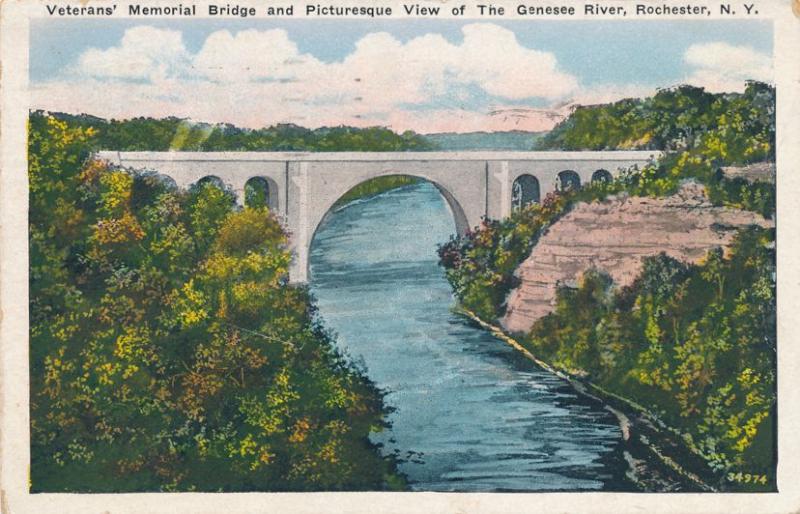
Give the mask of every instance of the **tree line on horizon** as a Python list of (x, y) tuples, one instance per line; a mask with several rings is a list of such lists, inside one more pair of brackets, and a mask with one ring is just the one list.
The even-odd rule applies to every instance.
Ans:
[[(652, 97), (626, 99), (602, 105), (577, 106), (571, 114), (551, 130), (543, 133), (531, 133), (530, 148), (534, 150), (654, 150), (670, 152), (689, 150), (701, 143), (708, 145), (710, 132), (739, 134), (738, 139), (722, 138), (718, 142), (727, 146), (724, 150), (729, 154), (720, 156), (727, 164), (744, 164), (766, 160), (775, 161), (774, 147), (775, 127), (770, 121), (775, 117), (774, 86), (749, 80), (743, 93), (711, 93), (700, 87), (685, 85), (658, 90)], [(138, 117), (129, 119), (106, 119), (92, 115), (34, 111), (31, 116), (51, 116), (78, 127), (95, 129), (94, 141), (98, 148), (125, 151), (429, 151), (441, 149), (440, 136), (459, 136), (459, 134), (434, 134), (432, 138), (410, 130), (400, 133), (379, 126), (363, 128), (340, 126), (311, 129), (288, 123), (257, 129), (242, 128), (228, 123), (203, 123), (171, 116), (163, 118)], [(470, 133), (465, 135), (471, 142), (478, 134)], [(510, 131), (517, 139), (521, 136), (517, 131)]]
[(717, 158), (728, 165), (741, 164), (775, 159), (775, 89), (772, 85), (750, 80), (742, 93), (712, 93), (699, 86), (685, 85), (658, 90), (653, 96), (644, 98), (631, 98), (600, 105), (579, 106), (564, 120), (536, 141), (534, 148), (538, 150), (654, 150), (670, 152), (686, 151), (702, 146), (709, 148), (719, 145)]
[(385, 127), (373, 127), (361, 128), (342, 126), (310, 129), (294, 124), (280, 124), (259, 129), (242, 128), (226, 123), (217, 124), (197, 123), (175, 117), (156, 118), (140, 117), (122, 120), (109, 120), (86, 114), (49, 113), (42, 111), (33, 111), (31, 117), (50, 116), (65, 122), (74, 127), (94, 130), (89, 143), (100, 150), (137, 151), (373, 151), (427, 151), (435, 149), (435, 145), (424, 137), (411, 131), (397, 133)]

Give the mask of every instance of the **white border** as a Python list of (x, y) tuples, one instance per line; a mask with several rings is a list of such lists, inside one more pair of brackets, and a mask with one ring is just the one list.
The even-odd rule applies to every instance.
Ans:
[[(122, 513), (178, 513), (258, 512), (305, 513), (334, 512), (392, 513), (411, 512), (434, 513), (471, 512), (501, 513), (542, 511), (615, 513), (624, 512), (781, 513), (800, 512), (800, 439), (796, 435), (800, 420), (800, 334), (797, 328), (796, 308), (800, 303), (800, 207), (800, 171), (796, 170), (800, 161), (800, 56), (800, 15), (793, 14), (791, 4), (800, 0), (759, 0), (760, 17), (775, 20), (775, 62), (778, 105), (777, 207), (778, 313), (779, 493), (745, 494), (708, 493), (704, 494), (600, 493), (540, 493), (520, 494), (486, 493), (241, 493), (230, 494), (192, 493), (104, 494), (28, 494), (29, 435), (28, 430), (28, 282), (26, 122), (27, 114), (28, 19), (44, 12), (44, 1), (0, 0), (0, 59), (2, 83), (0, 87), (0, 366), (0, 418), (0, 508), (1, 512)], [(511, 12), (518, 3), (533, 5), (556, 5), (554, 1), (527, 0), (482, 2), (506, 6)], [(370, 1), (354, 0), (345, 5), (398, 5), (398, 0)], [(633, 5), (633, 0), (596, 0), (608, 5)], [(639, 3), (678, 5), (690, 2), (644, 0)], [(267, 3), (247, 0), (238, 3), (264, 8)], [(698, 0), (690, 3), (715, 7), (722, 3)], [(444, 7), (460, 5), (461, 1), (444, 0)], [(587, 2), (564, 1), (559, 3), (580, 6)], [(78, 2), (52, 2), (61, 5), (82, 5)], [(503, 19), (521, 19), (513, 14)], [(288, 4), (281, 0), (270, 5)]]

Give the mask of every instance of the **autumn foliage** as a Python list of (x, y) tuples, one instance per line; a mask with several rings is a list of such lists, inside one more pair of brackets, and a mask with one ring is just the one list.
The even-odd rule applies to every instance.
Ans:
[(382, 458), (367, 436), (385, 425), (381, 392), (358, 370), (336, 352), (331, 337), (318, 320), (306, 289), (286, 284), (290, 256), (286, 249), (287, 235), (267, 208), (238, 209), (229, 193), (209, 183), (181, 192), (150, 173), (132, 174), (89, 159), (96, 130), (35, 113), (29, 125), (30, 252), (31, 487), (33, 491), (229, 491), (378, 489), (402, 486), (391, 462)]

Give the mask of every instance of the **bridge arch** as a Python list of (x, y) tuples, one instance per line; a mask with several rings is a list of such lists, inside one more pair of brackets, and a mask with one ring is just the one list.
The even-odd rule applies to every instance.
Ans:
[(201, 192), (203, 188), (209, 185), (217, 189), (222, 192), (224, 196), (230, 204), (236, 204), (239, 200), (239, 196), (235, 190), (218, 175), (208, 174), (199, 178), (189, 185), (188, 190), (193, 195)]
[(459, 236), (465, 234), (470, 227), (469, 222), (461, 203), (449, 189), (431, 178), (422, 174), (418, 174), (400, 173), (391, 171), (385, 173), (370, 177), (349, 185), (346, 190), (335, 197), (332, 202), (330, 199), (320, 210), (323, 211), (321, 217), (319, 214), (313, 224), (313, 228), (309, 242), (310, 243), (324, 220), (335, 208), (340, 199), (344, 197), (351, 191), (358, 187), (380, 178), (396, 176), (401, 177), (408, 177), (429, 183), (435, 187), (440, 193), (449, 209), (454, 221), (456, 232)]
[(592, 183), (609, 183), (613, 181), (613, 177), (611, 173), (607, 170), (603, 169), (597, 169), (592, 175), (591, 179)]
[(276, 182), (269, 177), (263, 176), (254, 176), (248, 178), (241, 193), (244, 197), (239, 200), (243, 206), (250, 207), (266, 207), (271, 211), (277, 212), (280, 208), (279, 203), (279, 188)]
[(431, 177), (423, 173), (405, 173), (394, 171), (386, 171), (348, 184), (347, 188), (328, 198), (323, 204), (318, 204), (317, 209), (309, 225), (310, 230), (306, 245), (302, 252), (297, 252), (294, 258), (298, 260), (296, 267), (305, 272), (305, 277), (309, 277), (309, 264), (308, 253), (320, 227), (329, 214), (335, 210), (340, 199), (355, 188), (380, 178), (395, 176), (402, 176), (414, 178), (431, 184), (436, 188), (444, 200), (454, 222), (455, 231), (459, 235), (464, 235), (470, 227), (470, 222), (460, 201), (454, 192)]
[(176, 180), (170, 175), (161, 173), (155, 170), (141, 170), (143, 171), (138, 171), (134, 174), (134, 178), (147, 184), (157, 184), (169, 190), (178, 190), (180, 187)]
[(580, 189), (581, 185), (580, 177), (576, 171), (570, 170), (563, 170), (557, 174), (557, 181), (556, 190), (564, 192)]
[(157, 196), (165, 192), (177, 192), (179, 189), (175, 180), (168, 175), (160, 174), (152, 170), (148, 170), (133, 174), (133, 179), (131, 195), (131, 204), (134, 206), (140, 206), (150, 204), (155, 200)]
[(190, 186), (191, 189), (196, 189), (205, 186), (206, 184), (210, 184), (224, 191), (230, 188), (225, 184), (225, 183), (219, 176), (210, 174), (199, 178), (193, 183)]
[(540, 187), (539, 180), (531, 174), (520, 174), (514, 181), (512, 185), (512, 211), (518, 210), (532, 203), (540, 203), (540, 196), (541, 192)]

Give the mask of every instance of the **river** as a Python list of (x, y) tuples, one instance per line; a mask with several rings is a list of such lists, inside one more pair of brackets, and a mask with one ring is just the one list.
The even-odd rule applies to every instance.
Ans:
[(568, 385), (524, 359), (511, 348), (452, 312), (454, 300), (442, 269), (437, 265), (436, 244), (446, 241), (454, 231), (453, 217), (435, 186), (424, 182), (351, 203), (328, 215), (316, 233), (311, 252), (311, 287), (326, 325), (337, 332), (339, 348), (367, 369), (368, 376), (388, 393), (384, 401), (395, 410), (389, 415), (390, 429), (372, 436), (374, 441), (383, 445), (383, 451), (401, 457), (400, 469), (408, 478), (413, 491), (507, 491), (592, 490), (625, 488), (620, 477), (625, 473), (614, 451), (622, 435), (614, 417), (600, 407), (581, 400)]

